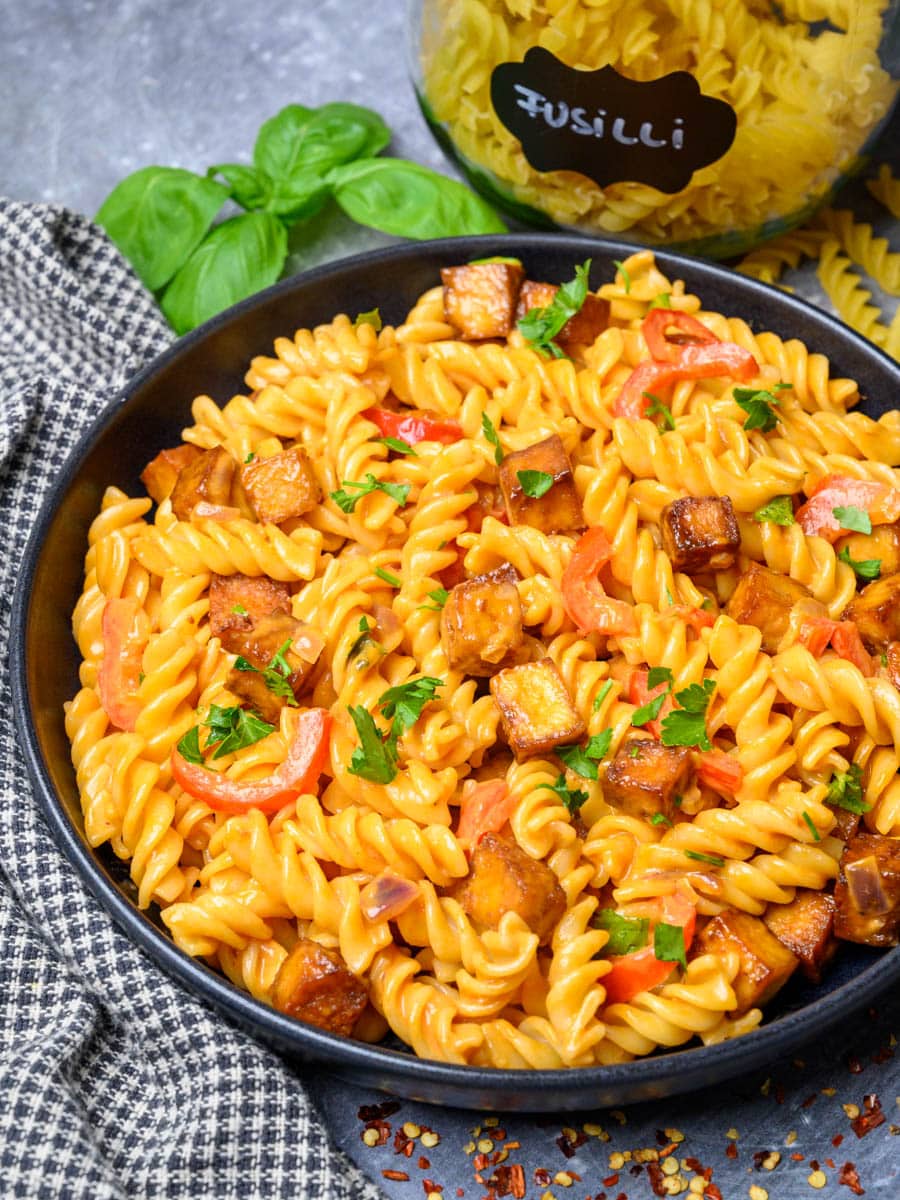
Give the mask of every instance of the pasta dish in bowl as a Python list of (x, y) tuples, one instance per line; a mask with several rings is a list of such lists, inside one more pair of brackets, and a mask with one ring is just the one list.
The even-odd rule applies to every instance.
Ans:
[[(900, 585), (900, 417), (854, 411), (897, 385), (897, 368), (833, 321), (716, 268), (570, 238), (514, 237), (439, 243), (363, 258), (271, 290), (178, 343), (91, 432), (48, 507), (17, 601), (25, 648), (17, 683), (32, 710), (57, 723), (52, 745), (36, 720), (26, 735), (41, 794), (97, 889), (169, 968), (275, 1044), (410, 1094), (465, 1103), (577, 1106), (675, 1091), (743, 1068), (829, 1022), (900, 973), (896, 946), (900, 921), (900, 632), (893, 593)], [(27, 661), (50, 564), (65, 583), (77, 649), (69, 678), (48, 685)], [(59, 514), (67, 496), (87, 557), (64, 568)], [(125, 867), (129, 900), (108, 881)], [(55, 599), (53, 638), (67, 638)]]

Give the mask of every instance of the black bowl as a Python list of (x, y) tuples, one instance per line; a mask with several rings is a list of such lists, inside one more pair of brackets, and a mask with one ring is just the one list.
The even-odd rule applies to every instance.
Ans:
[[(571, 278), (574, 265), (591, 256), (593, 281), (612, 277), (614, 260), (626, 257), (635, 248), (610, 242), (557, 235), (528, 234), (406, 245), (345, 260), (277, 285), (227, 311), (184, 338), (137, 375), (83, 436), (42, 508), (25, 555), (14, 600), (11, 644), (15, 719), (32, 780), (52, 832), (90, 888), (128, 935), (186, 988), (215, 1006), (223, 1015), (290, 1058), (324, 1065), (347, 1080), (433, 1103), (521, 1111), (586, 1109), (662, 1097), (709, 1085), (774, 1061), (841, 1020), (900, 979), (900, 947), (884, 954), (845, 944), (834, 969), (819, 987), (792, 983), (767, 1014), (767, 1023), (746, 1037), (714, 1046), (683, 1049), (612, 1067), (520, 1072), (447, 1065), (418, 1059), (409, 1052), (346, 1040), (288, 1018), (259, 1003), (174, 945), (155, 913), (139, 911), (127, 871), (109, 852), (93, 850), (86, 840), (63, 718), (63, 702), (77, 691), (77, 655), (71, 632), (71, 613), (81, 589), (86, 533), (108, 483), (134, 490), (140, 470), (158, 449), (179, 441), (193, 396), (202, 391), (224, 400), (241, 389), (245, 369), (253, 354), (268, 352), (275, 337), (328, 320), (337, 312), (355, 313), (379, 307), (386, 322), (400, 321), (417, 296), (437, 281), (439, 268), (493, 253), (521, 256), (534, 276), (555, 280)], [(865, 410), (876, 416), (900, 393), (900, 367), (851, 330), (802, 301), (713, 265), (659, 252), (660, 268), (700, 295), (707, 307), (742, 316), (755, 330), (772, 329), (829, 356), (835, 372), (858, 380)]]

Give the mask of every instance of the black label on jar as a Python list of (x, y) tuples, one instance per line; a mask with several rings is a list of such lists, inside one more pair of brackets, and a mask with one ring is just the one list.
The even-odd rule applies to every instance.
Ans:
[(520, 140), (527, 161), (538, 171), (573, 170), (592, 178), (599, 186), (628, 181), (643, 182), (667, 194), (683, 190), (694, 171), (719, 159), (733, 143), (737, 124), (734, 110), (725, 102), (702, 94), (695, 78), (682, 70), (645, 83), (626, 79), (609, 65), (594, 72), (570, 68), (544, 48), (532, 47), (521, 63), (504, 63), (494, 69), (491, 80), (491, 102), (504, 125)]

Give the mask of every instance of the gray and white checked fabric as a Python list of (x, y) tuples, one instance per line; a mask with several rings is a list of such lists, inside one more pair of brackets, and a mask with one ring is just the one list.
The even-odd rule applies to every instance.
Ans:
[(283, 1200), (377, 1200), (378, 1193), (331, 1145), (299, 1079), (277, 1056), (234, 1029), (174, 984), (114, 926), (53, 843), (38, 811), (12, 729), (7, 657), (11, 592), (28, 533), (46, 488), (80, 433), (135, 370), (167, 345), (171, 337), (153, 302), (103, 233), (86, 219), (58, 207), (21, 204), (0, 199), (0, 519), (3, 584), (0, 594), (0, 824), (0, 1199), (131, 1200)]

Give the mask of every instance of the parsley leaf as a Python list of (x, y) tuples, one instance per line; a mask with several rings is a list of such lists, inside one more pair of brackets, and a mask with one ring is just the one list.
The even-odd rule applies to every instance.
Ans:
[(383, 328), (383, 324), (378, 307), (368, 311), (359, 313), (354, 320), (354, 328), (358, 328), (363, 325), (371, 325), (377, 333)]
[(835, 772), (830, 782), (825, 799), (826, 803), (835, 807), (839, 807), (856, 814), (866, 814), (872, 806), (867, 804), (863, 798), (862, 775), (862, 768), (856, 763), (850, 765), (847, 772)]
[(245, 465), (250, 463), (256, 458), (255, 452), (251, 451), (247, 454), (244, 460)]
[(374, 440), (383, 444), (392, 450), (400, 454), (411, 456), (417, 456), (417, 453), (411, 445), (403, 439), (392, 437), (382, 437)]
[(632, 281), (629, 273), (622, 262), (618, 260), (614, 260), (614, 265), (616, 268), (618, 273), (622, 276), (624, 287), (626, 294), (629, 294), (631, 289)]
[(657, 811), (650, 818), (650, 823), (655, 826), (664, 824), (670, 827), (674, 824), (664, 813)]
[(611, 909), (601, 909), (594, 917), (593, 923), (597, 928), (607, 931), (609, 938), (601, 953), (613, 955), (624, 955), (641, 949), (647, 945), (649, 936), (649, 919), (645, 917), (626, 917)]
[(391, 735), (395, 740), (414, 725), (426, 703), (433, 699), (438, 688), (444, 686), (442, 679), (431, 677), (424, 677), (390, 688), (382, 694), (377, 703), (380, 710), (386, 718), (393, 721)]
[(805, 810), (802, 811), (802, 818), (809, 829), (815, 841), (817, 842), (821, 841), (821, 837), (809, 813)]
[(613, 686), (613, 681), (608, 679), (603, 683), (592, 704), (592, 712), (597, 713)]
[(211, 705), (207, 719), (203, 724), (210, 730), (206, 745), (218, 744), (211, 758), (215, 759), (253, 744), (274, 732), (274, 726), (262, 720), (254, 713), (236, 706), (228, 707)]
[(291, 645), (290, 637), (281, 645), (265, 668), (259, 669), (243, 656), (237, 656), (234, 666), (237, 670), (255, 672), (261, 674), (264, 684), (273, 694), (283, 698), (291, 707), (298, 704), (288, 678), (292, 674), (292, 670), (284, 655)]
[(606, 729), (590, 738), (584, 747), (578, 744), (557, 747), (556, 752), (558, 756), (570, 770), (584, 778), (592, 780), (598, 780), (597, 761), (601, 760), (609, 750), (612, 738), (612, 729)]
[(502, 464), (504, 456), (496, 428), (486, 412), (482, 412), (481, 423), (482, 430), (487, 440), (494, 448), (494, 453), (495, 463), (498, 465)]
[(861, 560), (854, 560), (850, 554), (849, 547), (845, 546), (838, 552), (838, 558), (852, 567), (858, 578), (867, 581), (871, 581), (879, 578), (881, 573), (881, 559)]
[(707, 854), (691, 850), (684, 850), (684, 855), (689, 858), (701, 862), (720, 868), (725, 866), (725, 859), (720, 856)]
[(553, 784), (540, 784), (538, 790), (547, 789), (555, 792), (570, 813), (575, 814), (589, 798), (587, 792), (577, 789), (569, 789), (566, 783), (565, 773), (561, 773)]
[(792, 499), (789, 495), (780, 495), (773, 498), (770, 502), (754, 511), (753, 517), (759, 523), (768, 522), (783, 526), (789, 526), (795, 523)]
[(384, 568), (380, 567), (374, 569), (374, 574), (379, 578), (394, 588), (399, 588), (403, 585), (401, 579)]
[(417, 609), (422, 609), (434, 611), (441, 611), (449, 598), (449, 593), (447, 589), (441, 587), (428, 592), (428, 597), (434, 602), (431, 604), (419, 605)]
[(663, 666), (655, 667), (649, 669), (647, 680), (647, 686), (652, 690), (661, 684), (666, 683), (672, 686), (674, 682), (674, 678), (671, 669)]
[(667, 746), (696, 746), (703, 750), (711, 750), (712, 746), (706, 730), (706, 712), (716, 685), (715, 680), (707, 679), (702, 684), (693, 684), (676, 694), (675, 700), (681, 707), (670, 712), (663, 720), (661, 726), (661, 743)]
[(192, 726), (177, 743), (177, 750), (187, 761), (196, 765), (203, 765), (204, 761), (199, 744), (199, 726)]
[(833, 507), (832, 513), (842, 528), (865, 534), (872, 534), (872, 522), (868, 512), (856, 506), (849, 505)]
[(236, 615), (243, 616), (248, 616), (249, 614), (247, 609), (242, 603), (238, 602), (232, 607), (231, 612)]
[(349, 663), (354, 657), (360, 653), (364, 646), (368, 643), (375, 643), (370, 633), (374, 627), (369, 625), (367, 618), (364, 615), (360, 620), (358, 625), (359, 635), (352, 644), (348, 652), (346, 661)]
[(665, 701), (669, 694), (669, 690), (666, 690), (637, 709), (632, 716), (632, 726), (641, 727), (656, 719)]
[(649, 305), (650, 310), (658, 308), (671, 309), (671, 294), (668, 292), (664, 292), (657, 295)]
[(648, 418), (658, 414), (662, 417), (663, 425), (669, 430), (673, 430), (677, 427), (670, 407), (666, 405), (656, 396), (652, 393), (646, 391), (642, 393), (644, 398), (648, 399), (652, 402), (645, 411), (644, 416)]
[[(401, 507), (406, 505), (411, 486), (407, 484), (395, 484), (379, 481), (370, 473), (366, 473), (365, 482), (343, 480), (341, 489), (330, 494), (342, 511), (348, 514), (353, 512), (356, 504), (362, 497), (375, 491), (382, 491), (395, 501)], [(351, 495), (345, 488), (358, 489), (358, 495)]]
[(540, 498), (554, 485), (554, 478), (552, 474), (537, 470), (521, 470), (516, 473), (524, 494), (532, 498)]
[(397, 759), (396, 740), (390, 735), (384, 738), (376, 725), (372, 716), (364, 706), (348, 707), (360, 740), (360, 746), (354, 749), (349, 768), (350, 773), (373, 782), (383, 784), (391, 783), (397, 773)]
[(759, 429), (764, 433), (770, 432), (775, 429), (778, 423), (778, 417), (774, 410), (774, 406), (780, 403), (779, 399), (771, 392), (765, 389), (755, 389), (735, 388), (732, 393), (737, 403), (747, 414), (743, 426), (745, 430)]
[(678, 925), (670, 925), (660, 921), (654, 928), (654, 956), (658, 961), (678, 963), (683, 967), (687, 967), (686, 953), (683, 927)]
[(518, 329), (534, 350), (542, 357), (565, 358), (565, 354), (553, 339), (561, 332), (569, 319), (578, 313), (583, 305), (588, 293), (588, 277), (591, 263), (589, 259), (575, 269), (575, 278), (560, 286), (550, 305), (529, 310), (517, 323)]

